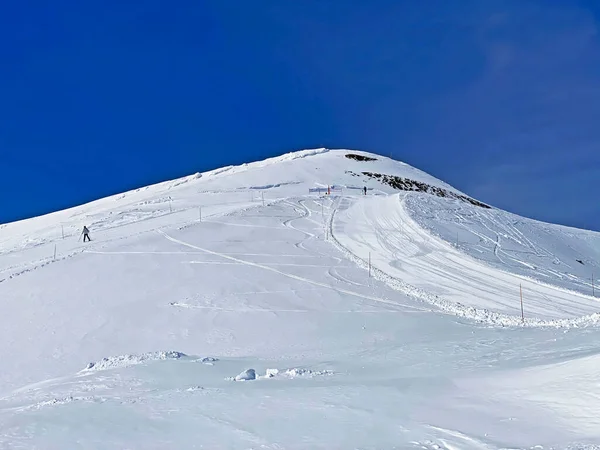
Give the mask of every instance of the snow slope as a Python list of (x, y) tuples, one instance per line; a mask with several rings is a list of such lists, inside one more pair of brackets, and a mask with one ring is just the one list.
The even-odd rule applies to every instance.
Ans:
[[(291, 153), (256, 163), (224, 168), (143, 188), (42, 217), (0, 226), (0, 448), (407, 448), (458, 449), (485, 448), (597, 448), (600, 441), (598, 386), (594, 378), (600, 340), (595, 312), (596, 302), (585, 279), (598, 260), (598, 234), (540, 223), (473, 204), (454, 188), (408, 165), (364, 152), (318, 149)], [(363, 171), (414, 180), (405, 185), (430, 192), (400, 192)], [(90, 226), (93, 242), (84, 244), (76, 239), (83, 224)], [(526, 322), (521, 324), (518, 285), (523, 284)], [(349, 153), (378, 159), (369, 162), (345, 157)], [(314, 190), (334, 186), (330, 196)], [(373, 267), (368, 271), (369, 251)]]
[[(349, 201), (344, 199), (343, 211), (336, 216), (336, 234), (341, 244), (365, 260), (371, 252), (373, 266), (419, 290), (425, 298), (448, 310), (457, 312), (456, 305), (516, 316), (521, 316), (520, 290), (522, 285), (524, 309), (536, 325), (541, 320), (585, 317), (596, 323), (600, 302), (592, 295), (591, 280), (595, 257), (600, 256), (600, 234), (580, 231), (573, 233), (563, 227), (545, 225), (523, 218), (518, 219), (520, 226), (514, 225), (516, 216), (497, 210), (484, 209), (461, 202), (452, 202), (423, 194), (408, 193), (397, 195), (372, 198), (348, 207)], [(576, 258), (585, 259), (588, 265), (579, 269)], [(448, 242), (458, 229), (458, 241)], [(585, 279), (586, 270), (591, 279)], [(561, 264), (565, 271), (559, 272)], [(454, 221), (448, 220), (449, 214)]]

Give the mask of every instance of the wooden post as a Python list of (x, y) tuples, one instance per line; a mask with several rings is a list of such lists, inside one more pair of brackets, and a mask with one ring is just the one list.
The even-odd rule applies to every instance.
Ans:
[(520, 295), (521, 307), (522, 321), (524, 324), (524, 317), (523, 302), (522, 285), (521, 283), (520, 286)]

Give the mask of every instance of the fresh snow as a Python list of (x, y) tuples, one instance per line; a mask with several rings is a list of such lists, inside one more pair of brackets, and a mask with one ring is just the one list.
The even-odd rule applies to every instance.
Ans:
[[(0, 448), (245, 448), (585, 449), (600, 448), (600, 388), (597, 379), (600, 316), (594, 283), (600, 255), (600, 234), (543, 223), (433, 193), (401, 192), (361, 172), (408, 178), (462, 196), (458, 190), (404, 163), (359, 151), (312, 149), (249, 164), (222, 168), (135, 190), (67, 210), (0, 226)], [(77, 240), (84, 224), (91, 229), (92, 243)], [(351, 153), (378, 159), (366, 162), (345, 157)]]

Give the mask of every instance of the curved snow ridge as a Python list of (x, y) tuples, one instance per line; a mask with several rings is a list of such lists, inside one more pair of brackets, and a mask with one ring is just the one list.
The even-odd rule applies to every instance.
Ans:
[[(427, 292), (417, 287), (391, 276), (379, 269), (371, 266), (371, 276), (377, 280), (385, 283), (393, 289), (402, 292), (410, 297), (427, 303), (437, 308), (442, 312), (484, 324), (502, 327), (580, 328), (600, 325), (600, 313), (594, 313), (589, 315), (565, 319), (546, 319), (528, 318), (524, 320), (520, 317), (496, 312), (483, 308), (477, 308), (460, 303), (445, 300), (436, 295)], [(350, 260), (365, 270), (369, 269), (369, 263), (353, 253), (338, 241), (333, 232), (333, 224), (338, 208), (335, 204), (328, 221), (328, 226), (332, 244)]]
[(300, 181), (290, 181), (286, 182), (281, 182), (273, 184), (269, 184), (257, 186), (242, 187), (237, 189), (261, 190), (264, 190), (282, 187), (282, 186), (297, 185), (303, 183)]
[(199, 172), (195, 172), (197, 173), (178, 179), (174, 180), (168, 189), (172, 189), (173, 188), (189, 182), (192, 181), (199, 179), (203, 177), (203, 174)]
[(259, 162), (253, 163), (248, 164), (248, 166), (256, 165), (257, 166), (267, 165), (275, 163), (294, 160), (304, 158), (321, 154), (329, 152), (330, 150), (326, 148), (317, 148), (315, 149), (308, 149), (297, 151), (289, 152), (285, 154), (275, 157), (269, 158)]
[(259, 161), (234, 166), (232, 165), (201, 173), (200, 176), (213, 177), (221, 175), (229, 175), (246, 171), (251, 169), (263, 167), (283, 162), (287, 162), (321, 154), (329, 152), (331, 150), (324, 148), (319, 148), (315, 149), (310, 149), (291, 152), (278, 156)]
[[(102, 358), (102, 360), (95, 362), (91, 362), (81, 371), (78, 373), (86, 373), (90, 372), (108, 370), (142, 364), (151, 361), (156, 361), (173, 360), (185, 358), (189, 358), (189, 356), (184, 353), (176, 351), (159, 351), (155, 352), (150, 352), (137, 355), (122, 355)], [(202, 363), (211, 364), (219, 360), (217, 358), (209, 357), (194, 359), (194, 360)]]
[[(205, 176), (209, 176), (213, 177), (230, 171), (236, 167), (232, 165), (231, 165), (219, 168), (209, 171), (205, 172), (201, 175)], [(237, 166), (240, 167), (242, 166)]]

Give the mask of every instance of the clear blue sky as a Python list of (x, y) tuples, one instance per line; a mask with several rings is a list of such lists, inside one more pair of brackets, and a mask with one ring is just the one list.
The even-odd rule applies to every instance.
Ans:
[(225, 165), (254, 160), (296, 149), (318, 147), (347, 147), (387, 154), (416, 166), (493, 205), (539, 219), (600, 229), (600, 38), (598, 34), (600, 7), (597, 1), (508, 0), (504, 1), (301, 0), (107, 1), (32, 1), (5, 2), (0, 18), (0, 222), (40, 214), (143, 185)]

